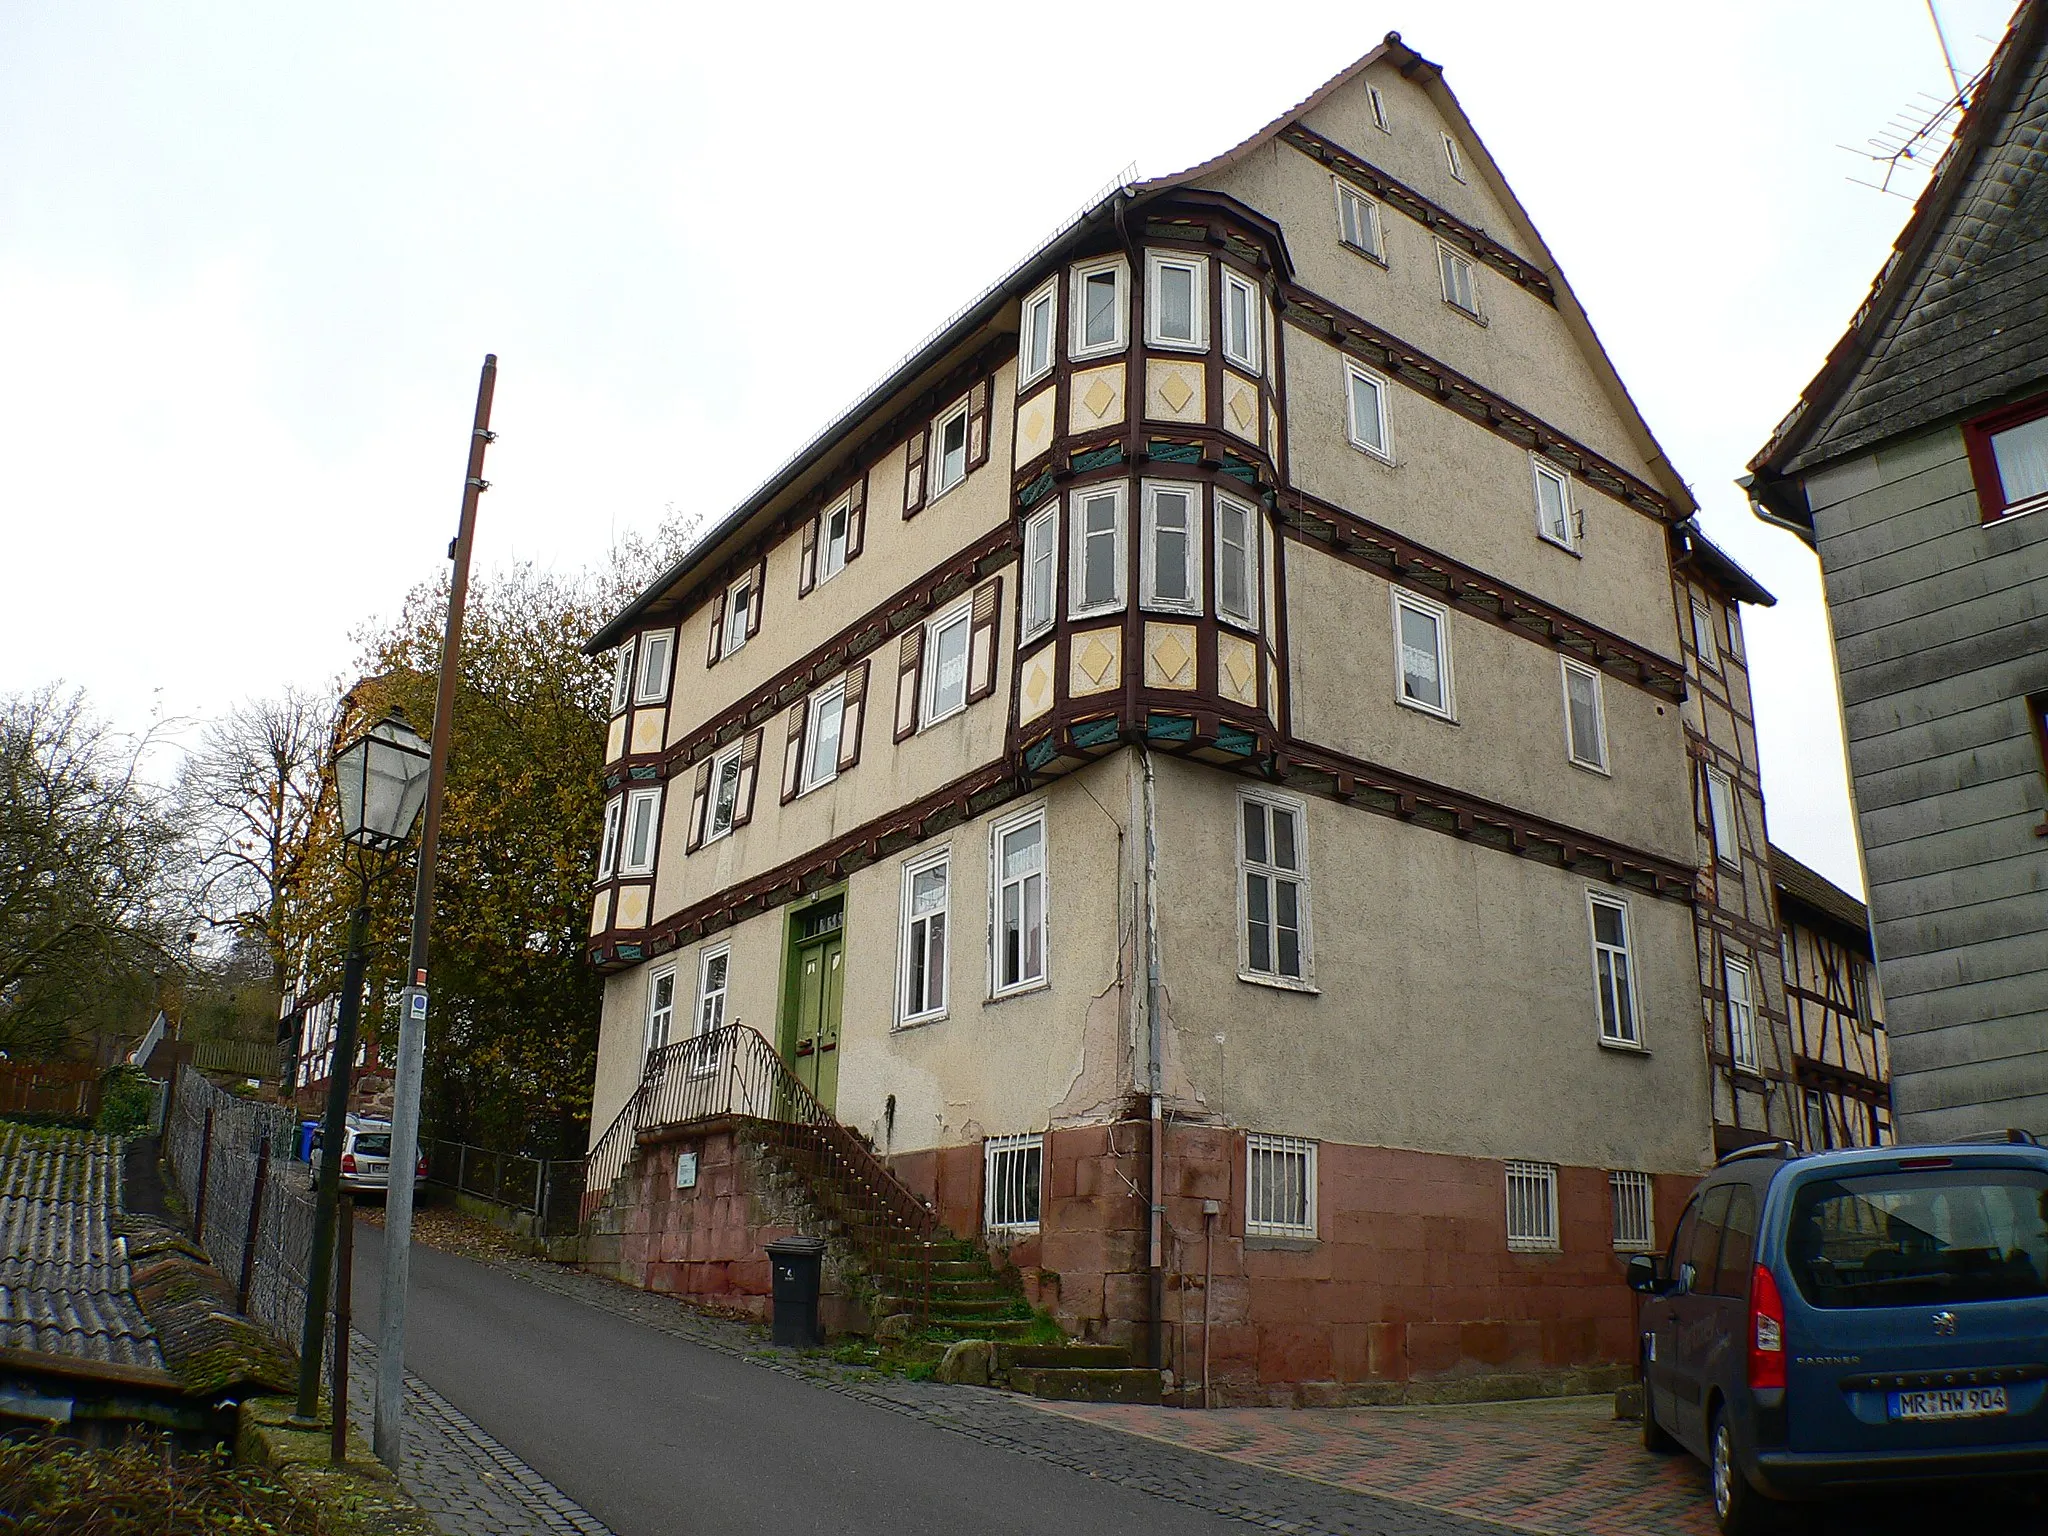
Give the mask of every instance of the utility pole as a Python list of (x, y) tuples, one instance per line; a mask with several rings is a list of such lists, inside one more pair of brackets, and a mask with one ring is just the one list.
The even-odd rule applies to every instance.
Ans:
[(482, 477), (486, 449), (495, 436), (489, 426), (498, 361), (492, 353), (483, 362), (469, 447), (458, 530), (449, 550), (453, 565), (444, 646), (431, 731), (429, 781), (419, 853), (406, 991), (403, 998), (392, 1124), (373, 1433), (375, 1455), (396, 1474), (400, 1465), (406, 1315), (414, 1187), (428, 1002), (428, 942), (434, 898), (436, 853), (453, 717), (478, 497), (489, 485)]

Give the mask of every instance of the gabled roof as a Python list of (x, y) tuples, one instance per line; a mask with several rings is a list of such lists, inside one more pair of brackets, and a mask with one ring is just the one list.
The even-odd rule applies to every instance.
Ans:
[(1741, 566), (1705, 536), (1695, 519), (1690, 519), (1672, 529), (1677, 555), (1691, 564), (1719, 586), (1733, 600), (1765, 607), (1775, 606), (1776, 598)]
[(1804, 909), (1804, 913), (1828, 921), (1844, 939), (1868, 957), (1872, 952), (1867, 909), (1864, 904), (1773, 843), (1768, 846), (1771, 877), (1782, 907), (1788, 903)]
[(1811, 538), (1811, 513), (1801, 492), (1783, 482), (1884, 440), (1988, 407), (2048, 380), (2048, 0), (2023, 0), (1966, 110), (1953, 142), (1896, 241), (1866, 300), (1794, 407), (1751, 463), (1750, 490), (1763, 515)]

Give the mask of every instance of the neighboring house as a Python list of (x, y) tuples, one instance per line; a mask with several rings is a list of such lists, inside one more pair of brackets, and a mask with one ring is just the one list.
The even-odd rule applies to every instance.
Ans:
[(1892, 1140), (1888, 1045), (1882, 997), (1876, 982), (1866, 909), (1863, 904), (1781, 849), (1771, 845), (1769, 859), (1780, 922), (1801, 1144), (1812, 1150), (1885, 1144)]
[(1875, 940), (1888, 1005), (1897, 1133), (1911, 1141), (2016, 1127), (2048, 1135), (2048, 608), (2048, 372), (2048, 3), (2026, 0), (1976, 90), (1956, 136), (1851, 327), (1752, 466), (1747, 485), (1760, 517), (1794, 531), (1818, 552), (1825, 581)]
[[(1201, 167), (1113, 192), (1045, 244), (771, 478), (588, 643), (617, 665), (590, 957), (608, 976), (594, 1094), (593, 1145), (689, 1143), (691, 1080), (674, 1043), (742, 1021), (769, 1039), (826, 1109), (867, 1136), (956, 1233), (988, 1234), (1065, 1326), (1189, 1373), (1206, 1348), (1223, 1397), (1385, 1395), (1418, 1378), (1516, 1373), (1562, 1383), (1634, 1359), (1622, 1253), (1655, 1247), (1714, 1146), (1694, 909), (1700, 851), (1692, 747), (1732, 766), (1746, 806), (1741, 876), (1718, 875), (1725, 953), (1755, 957), (1758, 1012), (1782, 1021), (1748, 705), (1690, 707), (1672, 533), (1695, 507), (1631, 403), (1546, 247), (1433, 65), (1392, 37), (1285, 117)], [(620, 1238), (618, 1264), (644, 1283), (717, 1294), (754, 1255), (737, 1214), (712, 1231), (649, 1215)], [(1762, 600), (1731, 567), (1693, 561), (1720, 604)], [(691, 1152), (674, 1164), (673, 1190), (740, 1176)], [(1765, 1123), (1729, 1099), (1730, 1125)]]

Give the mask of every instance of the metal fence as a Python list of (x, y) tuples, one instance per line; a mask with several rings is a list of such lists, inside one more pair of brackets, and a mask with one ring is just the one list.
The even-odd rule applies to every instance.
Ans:
[(423, 1143), (427, 1159), (427, 1179), (446, 1188), (532, 1215), (537, 1236), (565, 1236), (577, 1232), (583, 1187), (584, 1160), (544, 1160), (437, 1138)]

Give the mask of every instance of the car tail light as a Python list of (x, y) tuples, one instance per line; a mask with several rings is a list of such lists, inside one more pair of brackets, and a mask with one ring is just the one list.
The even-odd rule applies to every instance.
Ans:
[(416, 1176), (425, 1179), (427, 1172), (427, 1158), (423, 1152), (417, 1157), (416, 1170)]
[(342, 1173), (351, 1175), (356, 1173), (356, 1160), (353, 1153), (344, 1153), (341, 1162), (341, 1169)]
[(1751, 1291), (1748, 1378), (1751, 1388), (1785, 1388), (1787, 1380), (1784, 1347), (1784, 1307), (1775, 1279), (1767, 1267), (1760, 1265), (1755, 1268)]

